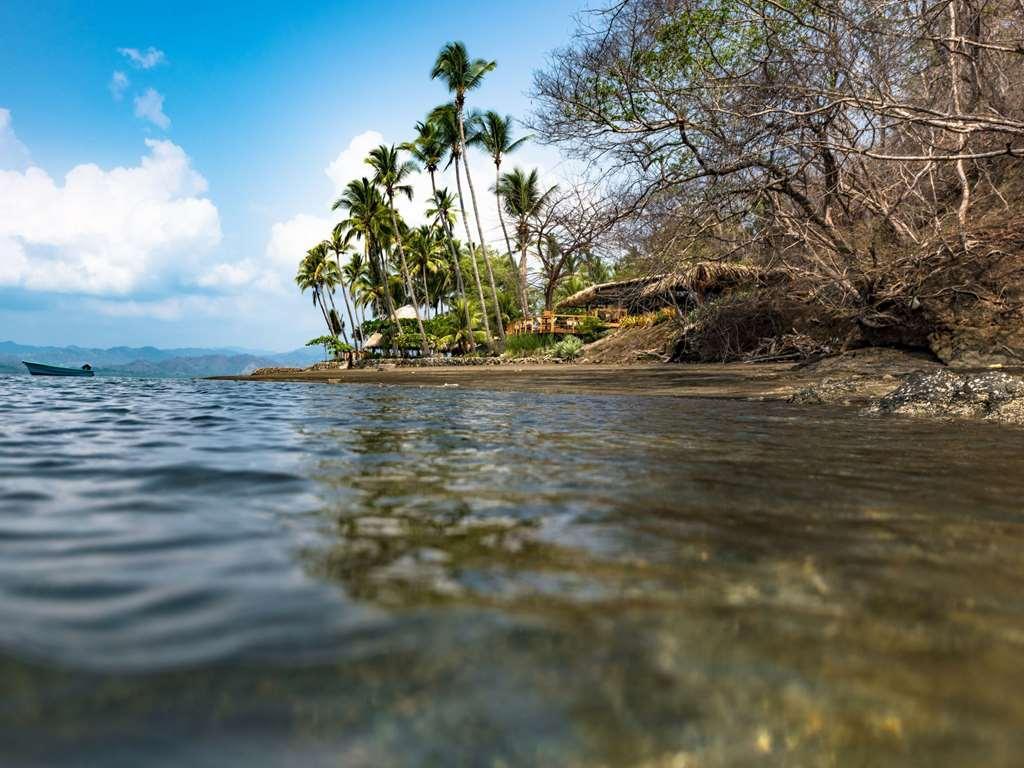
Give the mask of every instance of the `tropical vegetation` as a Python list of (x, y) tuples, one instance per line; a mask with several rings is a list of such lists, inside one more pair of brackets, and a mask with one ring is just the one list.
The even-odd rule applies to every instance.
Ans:
[[(314, 341), (332, 352), (343, 345), (395, 355), (500, 353), (509, 342), (508, 324), (550, 305), (556, 289), (542, 271), (531, 271), (531, 262), (552, 246), (556, 233), (541, 229), (545, 211), (553, 205), (557, 186), (543, 184), (538, 169), (506, 168), (509, 158), (530, 139), (517, 133), (515, 118), (494, 110), (470, 109), (468, 101), (485, 83), (497, 62), (471, 57), (463, 43), (444, 44), (428, 74), (447, 89), (451, 100), (438, 105), (413, 127), (406, 142), (373, 148), (366, 158), (366, 174), (349, 182), (331, 207), (340, 217), (323, 241), (313, 244), (300, 260), (295, 282), (303, 292), (309, 292), (328, 335)], [(470, 167), (469, 152), (486, 157), (495, 166), (488, 196), (480, 195)], [(554, 282), (578, 284), (581, 278), (570, 260)], [(430, 194), (416, 200), (413, 189), (419, 173), (429, 177)], [(484, 216), (495, 213), (500, 226), (493, 241), (487, 238)]]

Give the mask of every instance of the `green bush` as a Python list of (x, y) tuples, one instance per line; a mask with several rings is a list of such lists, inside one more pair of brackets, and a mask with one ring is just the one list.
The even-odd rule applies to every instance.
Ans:
[(510, 357), (524, 357), (542, 354), (556, 343), (556, 337), (549, 334), (517, 334), (506, 337), (505, 352)]
[(334, 336), (325, 336), (318, 337), (307, 342), (304, 346), (316, 346), (320, 345), (324, 346), (326, 352), (330, 353), (336, 359), (340, 359), (343, 354), (353, 350), (352, 346)]
[(578, 322), (576, 327), (577, 333), (581, 339), (588, 343), (597, 340), (607, 328), (607, 324), (599, 318), (594, 316), (585, 316)]
[(584, 345), (582, 340), (575, 336), (570, 335), (564, 337), (562, 340), (555, 344), (552, 351), (555, 357), (562, 360), (572, 361), (578, 358)]

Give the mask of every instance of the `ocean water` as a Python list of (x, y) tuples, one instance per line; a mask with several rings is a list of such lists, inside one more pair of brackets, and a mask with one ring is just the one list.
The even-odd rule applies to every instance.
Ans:
[(1024, 749), (1024, 432), (1001, 426), (866, 418), (851, 412), (730, 401), (494, 393), (432, 388), (115, 379), (69, 380), (0, 376), (0, 766), (1017, 766)]

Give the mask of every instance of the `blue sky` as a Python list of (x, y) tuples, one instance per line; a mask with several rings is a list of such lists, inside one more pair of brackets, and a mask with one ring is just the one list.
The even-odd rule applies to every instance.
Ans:
[[(122, 2), (89, 3), (5, 0), (0, 6), (4, 43), (0, 48), (0, 338), (35, 344), (294, 347), (320, 332), (315, 311), (288, 282), (300, 255), (330, 223), (329, 203), (342, 183), (359, 171), (362, 153), (375, 143), (407, 140), (414, 123), (447, 95), (428, 75), (437, 51), (446, 40), (463, 39), (472, 54), (498, 60), (498, 67), (470, 104), (525, 117), (531, 76), (550, 50), (567, 42), (583, 0), (522, 0), (514, 4), (397, 2), (296, 3)], [(550, 149), (531, 145), (509, 160), (557, 176), (560, 160)], [(472, 166), (483, 187), (494, 167), (479, 157)], [(405, 214), (414, 220), (420, 206), (415, 202)]]

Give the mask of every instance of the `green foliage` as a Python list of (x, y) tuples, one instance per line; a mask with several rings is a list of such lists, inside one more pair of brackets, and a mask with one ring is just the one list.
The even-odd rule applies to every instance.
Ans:
[(565, 336), (565, 337), (554, 345), (552, 352), (556, 358), (567, 361), (575, 361), (580, 355), (584, 345), (581, 339), (573, 335)]
[(304, 346), (321, 346), (336, 359), (340, 359), (343, 354), (353, 350), (351, 345), (341, 340), (335, 336), (324, 335), (310, 340)]
[(548, 334), (517, 334), (506, 337), (505, 351), (506, 355), (512, 357), (525, 357), (542, 355), (555, 345), (558, 337)]
[(607, 324), (599, 318), (594, 316), (588, 315), (579, 320), (576, 327), (577, 333), (582, 340), (587, 343), (597, 340), (607, 329)]
[(619, 324), (620, 328), (650, 327), (678, 317), (676, 311), (673, 307), (664, 307), (656, 311), (649, 312), (639, 315), (632, 315), (622, 318)]

